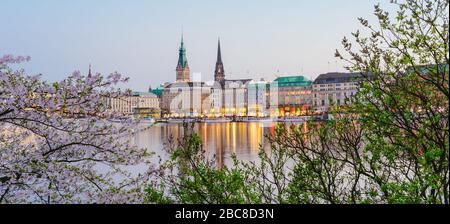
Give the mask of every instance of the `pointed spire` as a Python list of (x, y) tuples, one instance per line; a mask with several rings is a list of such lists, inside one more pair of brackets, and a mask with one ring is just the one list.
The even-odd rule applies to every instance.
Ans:
[(220, 38), (219, 36), (218, 42), (217, 59), (214, 76), (215, 77), (215, 81), (224, 81), (225, 79), (225, 73), (223, 64), (221, 54)]
[(176, 70), (177, 74), (177, 79), (176, 77), (177, 82), (185, 82), (190, 80), (190, 76), (189, 78), (190, 72), (186, 55), (186, 50), (184, 46), (184, 32), (182, 32), (181, 37), (181, 42), (179, 50), (179, 56)]
[(187, 67), (187, 63), (186, 50), (184, 46), (184, 36), (183, 32), (182, 32), (180, 48), (179, 49), (179, 55), (178, 66), (182, 66), (180, 67), (185, 68)]
[(88, 77), (92, 77), (91, 63), (90, 65), (89, 63), (89, 68)]
[(184, 47), (184, 27), (182, 27), (181, 34), (181, 39), (180, 50), (182, 49), (186, 49)]
[(217, 59), (217, 63), (222, 63), (221, 51), (220, 40), (220, 36), (218, 39), (218, 46)]
[(181, 38), (181, 48), (185, 47), (184, 46), (184, 31), (182, 31)]

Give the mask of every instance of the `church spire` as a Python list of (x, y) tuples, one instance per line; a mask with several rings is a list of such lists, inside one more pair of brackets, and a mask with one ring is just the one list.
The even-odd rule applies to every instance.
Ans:
[(181, 47), (179, 48), (184, 48), (184, 34), (182, 31), (181, 38)]
[(220, 38), (218, 40), (217, 60), (215, 69), (215, 73), (214, 75), (215, 81), (224, 81), (225, 79), (225, 73), (223, 64), (221, 55), (221, 51)]
[(182, 31), (181, 40), (179, 51), (179, 55), (178, 62), (176, 70), (176, 80), (179, 82), (189, 82), (190, 80), (190, 71), (186, 55), (186, 50), (184, 44), (184, 36)]
[(217, 61), (218, 63), (222, 63), (221, 50), (220, 41), (220, 37), (218, 40), (218, 48), (217, 57)]
[(181, 40), (179, 51), (179, 58), (178, 63), (179, 67), (181, 65), (182, 68), (184, 68), (188, 66), (186, 54), (186, 50), (184, 46), (184, 38), (182, 33)]
[(88, 77), (92, 77), (91, 66), (91, 64), (89, 64), (89, 68)]

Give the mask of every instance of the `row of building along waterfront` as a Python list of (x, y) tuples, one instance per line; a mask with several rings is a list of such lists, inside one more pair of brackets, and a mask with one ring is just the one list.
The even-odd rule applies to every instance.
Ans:
[(279, 117), (302, 116), (327, 112), (332, 105), (343, 105), (351, 103), (352, 98), (358, 90), (360, 84), (358, 80), (362, 76), (358, 73), (328, 73), (319, 75), (314, 81), (310, 80), (303, 76), (293, 76), (279, 77), (271, 81), (260, 79), (226, 79), (225, 71), (221, 52), (220, 39), (218, 44), (217, 57), (214, 74), (214, 81), (205, 82), (197, 81), (192, 81), (184, 43), (182, 38), (179, 50), (179, 55), (176, 70), (176, 81), (163, 84), (157, 88), (151, 89), (146, 93), (136, 92), (127, 99), (108, 99), (108, 107), (117, 112), (142, 118), (195, 117)]

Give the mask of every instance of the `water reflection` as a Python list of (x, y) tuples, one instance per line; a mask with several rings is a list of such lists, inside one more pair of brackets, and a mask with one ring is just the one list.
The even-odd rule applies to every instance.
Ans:
[[(252, 123), (199, 123), (194, 125), (194, 131), (202, 138), (204, 149), (209, 156), (216, 155), (217, 166), (222, 167), (224, 164), (228, 166), (232, 165), (231, 156), (234, 152), (240, 160), (251, 161), (255, 161), (258, 157), (258, 153), (261, 145), (268, 149), (268, 143), (265, 137), (268, 134), (274, 135), (276, 123), (250, 122)], [(135, 140), (139, 147), (145, 147), (151, 151), (155, 152), (160, 155), (163, 151), (164, 146), (168, 141), (171, 136), (175, 139), (183, 137), (184, 128), (182, 124), (175, 124), (156, 124), (148, 129), (137, 134)]]

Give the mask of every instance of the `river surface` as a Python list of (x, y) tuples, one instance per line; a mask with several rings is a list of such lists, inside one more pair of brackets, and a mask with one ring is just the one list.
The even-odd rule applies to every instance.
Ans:
[[(201, 138), (205, 152), (210, 155), (215, 155), (216, 165), (220, 167), (224, 165), (232, 165), (231, 155), (236, 153), (238, 160), (249, 161), (254, 161), (258, 159), (258, 154), (261, 146), (266, 149), (270, 148), (267, 140), (265, 136), (274, 134), (276, 123), (266, 122), (231, 122), (229, 123), (198, 123), (194, 125), (194, 130)], [(154, 152), (159, 155), (164, 152), (164, 147), (166, 147), (171, 137), (175, 140), (182, 137), (184, 133), (184, 129), (182, 124), (170, 123), (158, 123), (140, 132), (135, 137), (135, 141), (138, 146), (147, 148), (149, 151)]]

